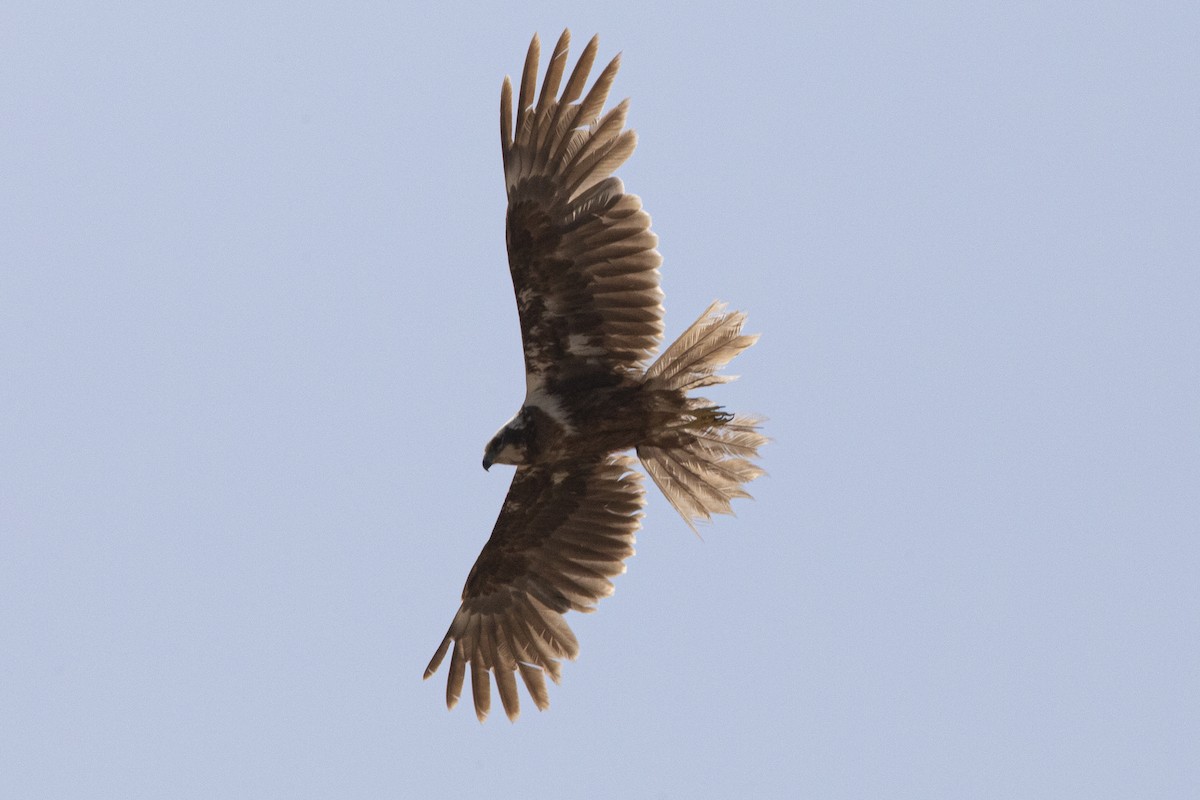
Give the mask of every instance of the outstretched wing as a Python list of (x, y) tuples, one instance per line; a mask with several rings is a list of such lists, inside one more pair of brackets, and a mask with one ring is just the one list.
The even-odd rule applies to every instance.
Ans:
[(494, 529), (468, 576), (460, 609), (424, 674), (427, 679), (437, 670), (453, 641), (446, 696), (448, 708), (454, 708), (461, 695), (466, 668), (469, 663), (476, 716), (482, 721), (490, 709), (490, 674), (494, 673), (502, 704), (509, 718), (515, 720), (520, 710), (515, 675), (518, 670), (535, 704), (542, 710), (550, 705), (543, 674), (558, 683), (562, 658), (574, 659), (578, 652), (577, 640), (562, 616), (569, 610), (592, 611), (598, 600), (612, 593), (610, 578), (625, 571), (623, 560), (633, 554), (634, 534), (639, 524), (645, 496), (631, 458), (622, 456), (608, 456), (594, 462), (519, 466)]
[(657, 239), (637, 196), (625, 193), (621, 181), (611, 175), (634, 151), (636, 133), (624, 129), (628, 100), (599, 117), (619, 66), (619, 55), (606, 66), (584, 98), (580, 99), (598, 48), (595, 36), (587, 45), (560, 96), (558, 92), (568, 55), (569, 31), (564, 31), (553, 51), (540, 94), (534, 106), (540, 44), (534, 35), (522, 74), (514, 128), (511, 82), (505, 78), (501, 100), (501, 132), (508, 205), (506, 234), (510, 267), (522, 330), (527, 377), (532, 385), (552, 369), (563, 375), (582, 372), (641, 373), (661, 341), (663, 330)]

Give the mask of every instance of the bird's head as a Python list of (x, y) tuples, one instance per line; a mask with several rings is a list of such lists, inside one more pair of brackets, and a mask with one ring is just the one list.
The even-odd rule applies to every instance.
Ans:
[(532, 421), (526, 410), (522, 409), (492, 437), (486, 446), (483, 457), (483, 466), (486, 471), (494, 464), (520, 465), (527, 463), (529, 449), (532, 433)]

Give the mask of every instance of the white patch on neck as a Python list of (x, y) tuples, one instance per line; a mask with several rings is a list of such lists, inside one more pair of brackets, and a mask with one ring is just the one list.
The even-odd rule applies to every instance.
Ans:
[(537, 407), (561, 425), (566, 433), (572, 434), (576, 431), (571, 424), (567, 414), (557, 399), (545, 391), (544, 383), (541, 375), (534, 373), (527, 373), (526, 377), (527, 385), (527, 391), (523, 406)]

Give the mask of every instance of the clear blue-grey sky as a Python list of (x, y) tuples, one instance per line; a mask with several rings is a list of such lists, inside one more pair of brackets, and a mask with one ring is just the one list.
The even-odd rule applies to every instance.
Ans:
[[(8, 4), (0, 15), (0, 797), (23, 798), (513, 797), (1180, 798), (1200, 795), (1200, 75), (1200, 7), (1195, 5), (1003, 3), (702, 5), (500, 3), (453, 10), (428, 4)], [(624, 57), (613, 100), (630, 95), (640, 147), (620, 175), (643, 198), (661, 242), (669, 337), (718, 297), (747, 312), (762, 341), (734, 364), (742, 380), (712, 395), (731, 408), (770, 416), (758, 497), (696, 538), (655, 493), (628, 572), (593, 616), (570, 616), (583, 648), (540, 715), (528, 701), (518, 724), (443, 708), (444, 672), (424, 683), (420, 674), (455, 612), (462, 583), (497, 514), (511, 471), (479, 469), (483, 444), (523, 398), (519, 333), (504, 252), (497, 99), (503, 74), (518, 72), (532, 32), (552, 41), (564, 26)]]

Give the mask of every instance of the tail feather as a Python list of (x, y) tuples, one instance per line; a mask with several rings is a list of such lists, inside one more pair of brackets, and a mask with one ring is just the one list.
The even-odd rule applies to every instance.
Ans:
[[(670, 436), (637, 448), (638, 456), (656, 485), (694, 531), (696, 521), (709, 521), (713, 514), (732, 514), (731, 499), (750, 496), (742, 487), (765, 472), (750, 460), (758, 457), (758, 448), (768, 441), (757, 430), (762, 418), (729, 414), (704, 398), (687, 398), (685, 408), (670, 429)], [(746, 317), (740, 312), (725, 313), (723, 303), (713, 303), (662, 355), (646, 373), (647, 388), (683, 391), (730, 381), (735, 377), (716, 375), (716, 371), (757, 341), (758, 336), (740, 334)]]
[(702, 314), (658, 359), (647, 371), (646, 382), (654, 388), (666, 388), (688, 391), (695, 388), (733, 381), (737, 376), (719, 376), (714, 372), (756, 342), (759, 335), (740, 335), (746, 316), (740, 312), (723, 313), (726, 305), (718, 301), (711, 304)]

